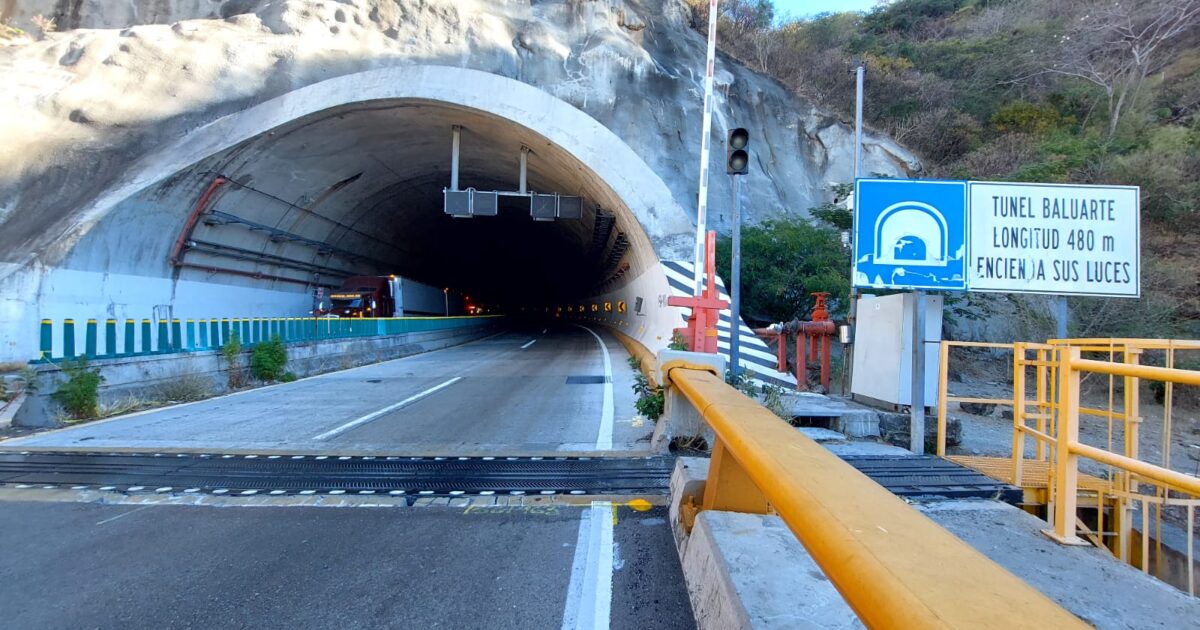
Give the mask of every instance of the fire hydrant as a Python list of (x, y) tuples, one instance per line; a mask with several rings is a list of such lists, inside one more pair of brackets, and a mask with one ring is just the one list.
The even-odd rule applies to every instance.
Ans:
[(825, 391), (829, 391), (831, 376), (831, 339), (836, 333), (836, 325), (830, 320), (826, 300), (829, 293), (817, 292), (811, 294), (816, 298), (810, 321), (793, 320), (792, 322), (774, 324), (767, 328), (756, 331), (761, 334), (778, 336), (777, 361), (778, 371), (787, 372), (787, 338), (791, 335), (796, 335), (796, 375), (798, 391), (807, 391), (807, 363), (820, 361), (820, 382)]

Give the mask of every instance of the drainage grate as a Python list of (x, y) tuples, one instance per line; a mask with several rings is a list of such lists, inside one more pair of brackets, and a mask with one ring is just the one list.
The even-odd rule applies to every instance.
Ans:
[(0, 484), (24, 488), (46, 487), (107, 488), (129, 492), (162, 487), (191, 488), (198, 492), (279, 491), (286, 494), (336, 491), (387, 491), (393, 494), (455, 495), (460, 494), (666, 494), (673, 461), (670, 457), (452, 457), (187, 454), (157, 453), (22, 453), (0, 452)]
[(578, 375), (574, 376), (568, 376), (566, 379), (566, 384), (602, 384), (610, 382), (607, 376), (600, 375)]
[(996, 480), (951, 461), (931, 456), (905, 456), (897, 457), (845, 456), (844, 460), (896, 495), (917, 498), (972, 498), (993, 499), (1016, 505), (1023, 499), (1022, 489)]

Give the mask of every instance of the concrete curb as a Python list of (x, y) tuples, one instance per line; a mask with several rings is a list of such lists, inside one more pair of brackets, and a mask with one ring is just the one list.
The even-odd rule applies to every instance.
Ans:
[(681, 505), (690, 497), (698, 500), (703, 494), (709, 461), (702, 458), (679, 458), (672, 476), (669, 512), (672, 528), (697, 626), (703, 630), (827, 628), (861, 628), (865, 627), (782, 520), (776, 516), (713, 511), (699, 512), (691, 533), (685, 532), (680, 519)]

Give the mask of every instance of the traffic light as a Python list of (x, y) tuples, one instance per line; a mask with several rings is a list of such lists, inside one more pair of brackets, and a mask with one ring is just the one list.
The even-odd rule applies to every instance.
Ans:
[(729, 132), (727, 144), (727, 173), (731, 175), (743, 175), (748, 174), (748, 168), (749, 158), (748, 154), (749, 134), (745, 128), (736, 128)]

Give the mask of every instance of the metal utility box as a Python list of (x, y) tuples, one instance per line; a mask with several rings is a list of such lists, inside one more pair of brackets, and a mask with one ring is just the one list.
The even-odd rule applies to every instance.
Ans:
[(466, 190), (453, 191), (451, 190), (444, 190), (444, 210), (445, 214), (455, 217), (471, 217), (471, 205), (470, 192)]
[(582, 198), (573, 196), (561, 196), (559, 202), (557, 216), (561, 219), (581, 219), (583, 214), (582, 207)]
[(532, 218), (536, 221), (551, 221), (556, 218), (558, 209), (558, 196), (554, 194), (533, 194), (531, 197), (531, 212)]
[(498, 216), (498, 194), (495, 192), (490, 192), (472, 191), (471, 204), (471, 213), (475, 216)]
[[(912, 335), (915, 297), (911, 292), (879, 297), (863, 295), (858, 300), (856, 328), (854, 332), (852, 394), (898, 405), (911, 405)], [(935, 294), (925, 294), (925, 406), (936, 406), (937, 400), (941, 333), (942, 329), (943, 296)]]

